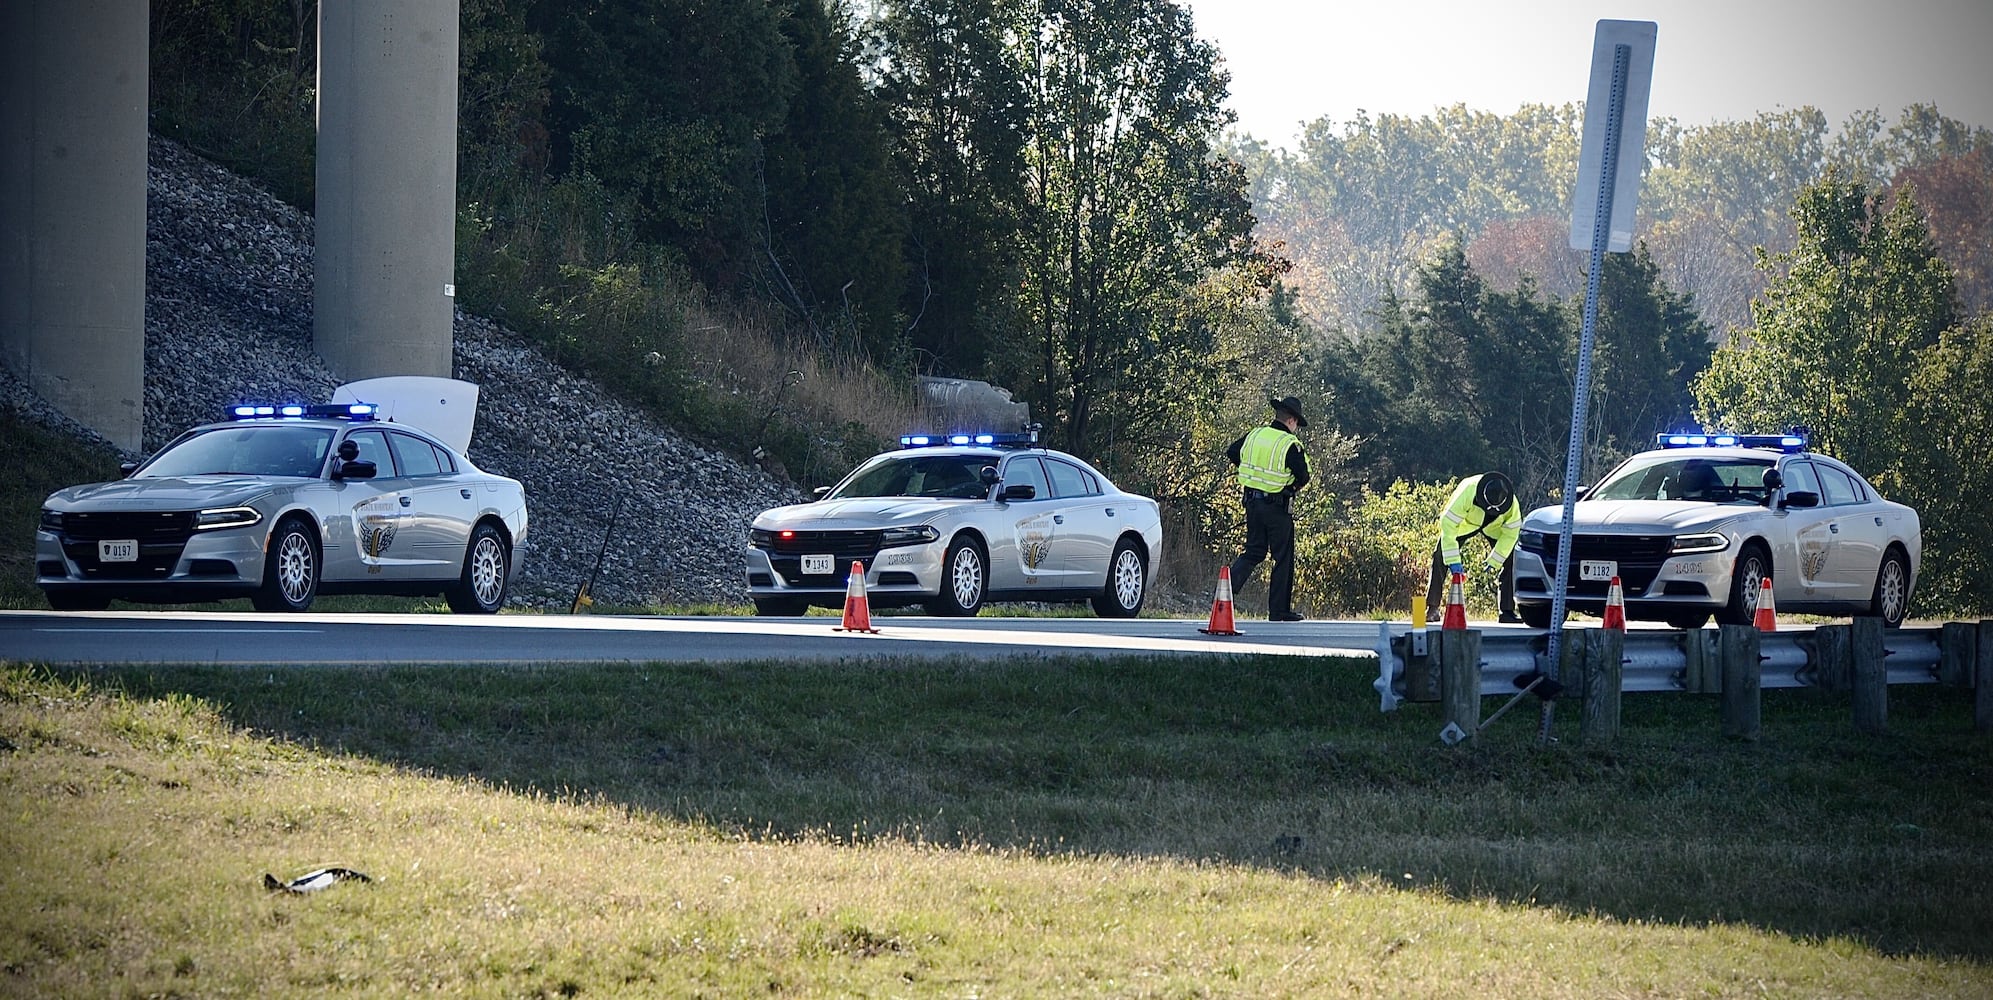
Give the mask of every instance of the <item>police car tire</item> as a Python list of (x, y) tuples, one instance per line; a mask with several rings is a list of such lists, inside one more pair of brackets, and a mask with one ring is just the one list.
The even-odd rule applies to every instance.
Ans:
[[(1870, 615), (1882, 618), (1885, 628), (1899, 628), (1907, 616), (1909, 594), (1909, 570), (1907, 558), (1897, 549), (1892, 547), (1885, 554), (1880, 564), (1869, 610)], [(1895, 595), (1893, 614), (1888, 606), (1890, 602), (1886, 591), (1893, 588), (1899, 592)]]
[(1544, 629), (1550, 628), (1553, 606), (1548, 604), (1519, 604), (1517, 610), (1527, 628)]
[[(510, 566), (510, 552), (501, 533), (488, 522), (479, 524), (473, 531), (466, 549), (464, 564), (458, 581), (445, 594), (446, 601), (453, 612), (465, 614), (494, 614), (502, 608), (509, 590)], [(489, 601), (480, 595), (475, 577), (479, 569), (478, 560), (494, 557), (497, 561), (495, 595)]]
[(792, 598), (755, 598), (753, 602), (756, 615), (764, 617), (792, 617), (806, 615), (810, 603), (806, 599)]
[[(1092, 607), (1097, 616), (1105, 618), (1133, 618), (1139, 614), (1146, 597), (1147, 562), (1131, 541), (1123, 539), (1117, 543), (1109, 560), (1106, 583), (1101, 594), (1091, 599)], [(1123, 566), (1124, 556), (1134, 561), (1135, 578), (1133, 587), (1134, 595), (1132, 606), (1124, 602), (1118, 584), (1119, 571)]]
[[(1718, 622), (1737, 625), (1754, 625), (1755, 608), (1760, 580), (1771, 575), (1772, 565), (1769, 554), (1760, 544), (1750, 543), (1743, 547), (1733, 567), (1729, 601), (1717, 614)], [(1756, 574), (1746, 573), (1746, 567), (1755, 560), (1757, 568)]]
[[(291, 516), (280, 521), (270, 536), (266, 552), (262, 585), (250, 597), (252, 605), (257, 611), (299, 613), (309, 610), (317, 594), (322, 569), (321, 552), (316, 535), (302, 518)], [(295, 598), (286, 594), (283, 581), (279, 577), (286, 556), (294, 554), (307, 560), (306, 574), (301, 593)]]
[[(989, 584), (988, 561), (981, 548), (972, 538), (958, 536), (950, 544), (944, 556), (940, 594), (924, 605), (930, 615), (954, 617), (971, 617), (978, 614), (987, 594)], [(961, 567), (977, 575), (973, 599), (967, 603), (959, 599), (956, 592), (956, 577), (958, 570), (958, 560), (970, 560)]]
[(85, 591), (62, 589), (45, 591), (45, 595), (52, 609), (58, 611), (102, 611), (109, 607), (110, 597)]

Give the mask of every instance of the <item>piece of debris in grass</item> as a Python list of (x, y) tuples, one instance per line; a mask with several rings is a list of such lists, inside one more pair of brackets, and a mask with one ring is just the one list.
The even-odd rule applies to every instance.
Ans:
[(264, 876), (264, 885), (267, 890), (275, 892), (304, 893), (322, 890), (342, 881), (355, 880), (361, 882), (372, 882), (371, 877), (358, 871), (339, 867), (328, 867), (310, 871), (286, 883), (267, 872)]

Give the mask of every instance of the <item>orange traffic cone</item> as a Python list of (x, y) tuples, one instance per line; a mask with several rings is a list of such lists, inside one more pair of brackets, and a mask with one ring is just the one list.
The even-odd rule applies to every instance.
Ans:
[(1620, 578), (1616, 575), (1611, 578), (1603, 614), (1602, 628), (1624, 631), (1626, 627), (1622, 584)]
[(1446, 597), (1446, 603), (1442, 623), (1442, 630), (1466, 630), (1467, 624), (1464, 602), (1464, 573), (1453, 573)]
[(1772, 582), (1769, 577), (1764, 577), (1761, 583), (1756, 607), (1754, 625), (1761, 632), (1777, 632), (1776, 613)]
[(1229, 566), (1223, 566), (1220, 570), (1208, 625), (1199, 629), (1200, 632), (1213, 635), (1233, 636), (1243, 634), (1235, 628), (1233, 598)]
[(850, 572), (841, 625), (833, 630), (878, 634), (878, 630), (871, 627), (869, 616), (869, 605), (865, 590), (865, 572), (862, 562), (854, 561)]

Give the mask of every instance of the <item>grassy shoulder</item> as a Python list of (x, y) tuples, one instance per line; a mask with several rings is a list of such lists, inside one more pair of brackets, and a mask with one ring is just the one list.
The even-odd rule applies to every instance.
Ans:
[[(1629, 697), (1625, 741), (1611, 749), (1535, 745), (1533, 724), (1499, 727), (1475, 747), (1441, 748), (1430, 710), (1378, 714), (1362, 661), (1025, 661), (995, 667), (945, 664), (278, 669), (148, 668), (54, 672), (15, 665), (0, 670), (0, 992), (31, 996), (380, 994), (432, 989), (471, 995), (1451, 995), (1964, 996), (1993, 992), (1989, 775), (1993, 744), (1971, 733), (1969, 705), (1954, 690), (1893, 689), (1889, 736), (1855, 737), (1844, 706), (1809, 692), (1768, 692), (1762, 741), (1720, 741), (1712, 698)], [(266, 893), (260, 876), (290, 877), (323, 863), (359, 868), (378, 879), (301, 897)]]

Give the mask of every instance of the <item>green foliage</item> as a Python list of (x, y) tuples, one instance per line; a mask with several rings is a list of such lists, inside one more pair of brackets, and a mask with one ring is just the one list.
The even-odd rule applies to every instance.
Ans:
[(1325, 613), (1407, 615), (1411, 596), (1425, 593), (1439, 515), (1451, 491), (1452, 484), (1413, 484), (1398, 480), (1380, 494), (1366, 485), (1347, 504), (1303, 503), (1297, 510), (1297, 601)]
[(1756, 325), (1716, 352), (1709, 368), (1694, 384), (1699, 414), (1708, 424), (1744, 428), (1811, 427), (1816, 448), (1848, 462), (1885, 493), (1921, 507), (1926, 551), (1917, 600), (1921, 611), (1984, 608), (1993, 596), (1993, 582), (1979, 571), (1983, 514), (1974, 502), (1984, 496), (1959, 490), (1984, 464), (1984, 439), (1967, 435), (1984, 420), (1986, 323), (1955, 330), (1952, 272), (1936, 251), (1917, 205), (1903, 190), (1884, 208), (1864, 182), (1831, 176), (1803, 192), (1794, 211), (1799, 241), (1790, 253), (1762, 255), (1762, 266), (1777, 276), (1753, 309)]
[(150, 6), (150, 54), (148, 86), (153, 131), (172, 138), (239, 173), (259, 179), (283, 201), (309, 211), (315, 192), (317, 32), (315, 3), (272, 4), (261, 0), (155, 0)]
[(40, 589), (34, 585), (34, 537), (40, 522), (41, 503), (49, 494), (68, 486), (119, 479), (119, 456), (106, 446), (85, 444), (52, 431), (10, 409), (0, 407), (0, 481), (7, 485), (0, 493), (0, 543), (0, 601), (11, 607), (46, 608)]

